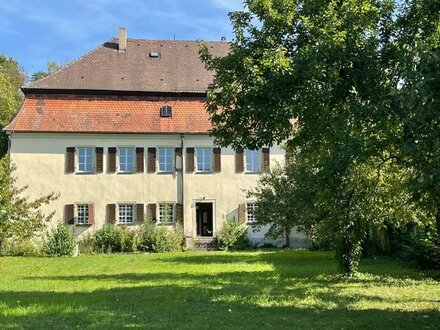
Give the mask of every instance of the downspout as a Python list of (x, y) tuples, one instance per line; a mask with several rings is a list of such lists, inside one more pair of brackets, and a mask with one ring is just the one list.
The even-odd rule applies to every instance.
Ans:
[(185, 174), (184, 167), (184, 133), (182, 133), (180, 134), (181, 144), (181, 152), (182, 156), (181, 163), (182, 168), (181, 183), (181, 188), (182, 186), (181, 193), (181, 201), (184, 208), (184, 205), (184, 183), (184, 172)]
[(184, 187), (185, 182), (184, 178), (185, 174), (185, 167), (184, 158), (185, 160), (184, 154), (185, 156), (184, 147), (184, 138), (185, 134), (181, 132), (180, 136), (181, 148), (181, 187), (180, 196), (182, 205), (183, 231), (185, 236), (186, 236), (185, 219), (185, 199), (184, 201), (185, 195), (185, 185)]

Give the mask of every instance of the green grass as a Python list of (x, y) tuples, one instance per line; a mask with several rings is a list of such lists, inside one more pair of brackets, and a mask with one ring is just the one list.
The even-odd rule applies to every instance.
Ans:
[(75, 258), (34, 258), (0, 257), (0, 329), (120, 328), (183, 329), (202, 328), (227, 329), (264, 329), (268, 328), (313, 329), (396, 329), (438, 329), (440, 325), (440, 282), (406, 265), (383, 259), (366, 259), (361, 262), (362, 275), (355, 279), (344, 280), (337, 276), (335, 262), (330, 252), (287, 251), (228, 253), (221, 252), (82, 256)]

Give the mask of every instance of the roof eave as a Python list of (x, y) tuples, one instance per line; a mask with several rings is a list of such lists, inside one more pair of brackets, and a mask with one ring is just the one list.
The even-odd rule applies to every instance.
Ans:
[(39, 88), (21, 87), (21, 89), (25, 95), (34, 94), (61, 94), (84, 95), (118, 95), (122, 96), (126, 95), (133, 96), (148, 96), (152, 95), (169, 96), (181, 95), (194, 96), (200, 96), (205, 97), (207, 93), (204, 91), (141, 91), (119, 90), (108, 90), (86, 89), (47, 89)]

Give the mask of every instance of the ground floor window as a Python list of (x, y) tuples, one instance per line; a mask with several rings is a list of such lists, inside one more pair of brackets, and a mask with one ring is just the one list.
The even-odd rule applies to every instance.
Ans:
[(159, 203), (158, 206), (158, 222), (161, 223), (173, 223), (175, 220), (174, 203)]
[(246, 203), (246, 219), (247, 223), (253, 223), (256, 221), (255, 214), (257, 207), (256, 203), (252, 202), (248, 202), (250, 203)]
[(78, 204), (77, 207), (77, 224), (81, 224), (80, 225), (89, 223), (89, 208), (88, 204)]
[(130, 224), (134, 223), (134, 204), (119, 204), (119, 213), (118, 222), (121, 224)]

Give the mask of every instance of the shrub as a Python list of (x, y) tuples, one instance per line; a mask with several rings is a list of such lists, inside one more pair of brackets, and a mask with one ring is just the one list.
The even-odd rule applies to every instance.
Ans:
[(418, 232), (413, 237), (412, 247), (411, 252), (411, 256), (421, 269), (440, 269), (440, 246), (439, 242), (428, 233)]
[(163, 226), (158, 226), (150, 222), (146, 222), (142, 227), (139, 239), (138, 250), (146, 252), (161, 252), (182, 251), (184, 242), (184, 238), (183, 234), (179, 231), (175, 229), (170, 229)]
[(238, 221), (232, 220), (226, 220), (224, 223), (222, 228), (219, 233), (218, 239), (218, 243), (219, 249), (224, 250), (241, 250), (246, 249), (250, 247), (250, 242), (247, 236), (247, 228), (241, 225)]
[(95, 246), (95, 235), (93, 234), (86, 234), (80, 239), (78, 243), (79, 253), (84, 254), (93, 254), (98, 252)]
[(43, 248), (45, 253), (49, 256), (59, 256), (72, 255), (74, 250), (75, 244), (75, 240), (74, 235), (72, 230), (62, 223), (58, 223), (56, 227), (49, 232), (44, 243)]
[(130, 252), (134, 252), (138, 243), (138, 233), (135, 229), (123, 228), (118, 226), (112, 225), (106, 225), (94, 233), (93, 237), (88, 237), (86, 242), (83, 242), (83, 249), (88, 245), (93, 245), (93, 252), (100, 253)]
[(3, 255), (20, 256), (39, 256), (43, 254), (41, 243), (35, 241), (31, 239), (27, 240), (17, 240), (13, 238), (5, 240), (3, 248), (1, 252)]
[(94, 235), (94, 243), (95, 251), (99, 253), (105, 253), (120, 252), (122, 251), (122, 247), (121, 243), (120, 234), (118, 230), (119, 228), (113, 225), (104, 225), (101, 229), (97, 230)]

